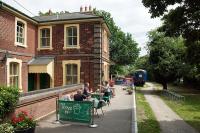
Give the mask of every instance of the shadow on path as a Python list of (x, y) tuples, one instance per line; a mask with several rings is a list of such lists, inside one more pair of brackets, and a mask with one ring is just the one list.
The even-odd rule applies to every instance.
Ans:
[[(166, 129), (164, 130), (162, 130), (161, 133), (194, 133), (193, 129), (192, 131), (186, 127), (181, 126), (182, 124), (182, 120), (175, 120), (173, 121), (159, 121), (160, 124), (164, 126), (162, 127)], [(142, 122), (141, 122), (137, 124), (142, 126), (139, 128), (143, 128), (143, 125), (145, 128), (145, 125), (152, 123), (153, 123), (156, 121), (154, 120), (147, 119), (145, 120)], [(154, 132), (148, 131), (148, 133), (152, 133)], [(194, 121), (189, 121), (192, 122), (196, 122)], [(176, 127), (177, 128), (172, 128), (172, 127)]]
[(95, 118), (95, 124), (99, 125), (98, 126), (97, 128), (89, 128), (88, 125), (70, 124), (57, 124), (55, 125), (51, 123), (53, 122), (49, 122), (49, 127), (37, 127), (36, 132), (37, 133), (130, 133), (131, 131), (131, 109), (124, 109), (120, 110), (114, 110), (106, 113), (103, 117), (101, 114), (99, 118)]

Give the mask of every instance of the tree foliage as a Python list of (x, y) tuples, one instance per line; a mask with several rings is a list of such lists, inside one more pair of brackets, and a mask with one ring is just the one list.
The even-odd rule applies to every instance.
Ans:
[(148, 45), (149, 55), (149, 59), (150, 65), (154, 75), (155, 80), (160, 83), (162, 84), (164, 89), (167, 89), (167, 83), (175, 80), (182, 77), (185, 69), (184, 70), (185, 64), (184, 66), (185, 54), (184, 56), (185, 50), (184, 42), (183, 38), (179, 37), (178, 38), (166, 37), (164, 34), (164, 33), (156, 31), (152, 31), (148, 33), (149, 40)]
[(40, 15), (38, 16), (44, 16), (55, 15), (59, 14), (57, 15), (69, 13), (69, 11), (65, 11), (57, 12), (53, 12), (50, 10), (46, 12), (41, 12), (40, 10), (38, 14)]
[[(199, 41), (200, 39), (200, 1), (198, 0), (143, 0), (143, 3), (145, 7), (149, 8), (149, 11), (152, 15), (152, 17), (158, 17), (162, 16), (162, 20), (164, 21), (162, 28), (166, 33), (168, 35), (173, 35), (177, 36), (181, 35), (188, 41), (192, 42)], [(170, 5), (174, 5), (172, 9), (168, 10)]]
[(144, 55), (146, 56), (142, 56), (137, 59), (134, 65), (134, 69), (132, 70), (132, 74), (135, 70), (142, 69), (147, 71), (148, 79), (147, 77), (148, 81), (154, 81), (154, 77), (152, 69), (152, 68), (151, 64), (150, 66), (149, 55)]
[(95, 14), (103, 17), (107, 24), (109, 28), (111, 33), (110, 42), (110, 59), (116, 63), (118, 65), (126, 65), (133, 64), (137, 58), (139, 54), (140, 49), (137, 48), (138, 45), (130, 33), (124, 33), (115, 23), (110, 13), (102, 10), (95, 10)]
[(175, 36), (177, 37), (181, 35), (185, 40), (185, 45), (187, 48), (186, 52), (187, 62), (186, 62), (191, 68), (191, 70), (195, 70), (196, 72), (197, 73), (193, 73), (194, 71), (191, 73), (195, 74), (190, 77), (196, 77), (196, 79), (194, 78), (195, 80), (200, 81), (199, 74), (200, 76), (200, 0), (142, 0), (144, 6), (148, 8), (149, 8), (149, 12), (151, 13), (153, 18), (158, 17), (162, 17), (163, 22), (163, 26), (159, 27), (159, 31), (163, 31), (168, 36)]

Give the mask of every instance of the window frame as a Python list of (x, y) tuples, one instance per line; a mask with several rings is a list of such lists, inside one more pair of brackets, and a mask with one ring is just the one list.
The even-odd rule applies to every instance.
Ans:
[(104, 42), (103, 46), (103, 50), (104, 52), (108, 52), (108, 48), (109, 50), (108, 45), (108, 35), (106, 30), (104, 28), (103, 31), (103, 44)]
[[(80, 32), (79, 31), (80, 27), (79, 29), (79, 24), (65, 24), (64, 27), (64, 47), (63, 48), (64, 50), (69, 49), (80, 49), (80, 43), (79, 45), (80, 41), (79, 39), (80, 37), (80, 33), (79, 35)], [(75, 46), (70, 46), (67, 42), (67, 40), (66, 40), (68, 36), (67, 35), (67, 28), (69, 27), (76, 27), (77, 29), (77, 45)]]
[(80, 68), (81, 64), (80, 66), (80, 60), (64, 60), (63, 62), (62, 60), (63, 70), (63, 86), (67, 85), (66, 84), (66, 79), (67, 75), (66, 70), (67, 70), (66, 65), (70, 65), (74, 64), (77, 65), (77, 70), (78, 68), (77, 73), (77, 84), (80, 84)]
[[(10, 71), (9, 76), (10, 86), (12, 82), (11, 81), (11, 77), (13, 79), (17, 78), (17, 80), (18, 82), (16, 87), (19, 87), (19, 63), (14, 62), (10, 62), (9, 66), (10, 64), (10, 69), (9, 73)], [(11, 74), (11, 69), (13, 73), (14, 71), (14, 69), (16, 69), (16, 74), (12, 73)], [(15, 67), (16, 67), (17, 68), (15, 68)]]
[[(15, 46), (18, 46), (26, 48), (27, 46), (27, 22), (17, 17), (15, 17)], [(23, 43), (17, 42), (17, 23), (19, 22), (23, 24), (24, 24), (24, 34), (23, 32), (24, 38), (24, 42)]]
[[(66, 73), (65, 77), (66, 75), (65, 80), (65, 84), (68, 82), (66, 81), (68, 77), (70, 77), (72, 84), (77, 84), (78, 82), (78, 65), (76, 64), (67, 64), (65, 66), (66, 70), (65, 68), (65, 75)], [(76, 73), (77, 74), (72, 73), (74, 72), (74, 67), (73, 66), (75, 65), (76, 67), (76, 71), (75, 69)], [(68, 72), (68, 67), (70, 67), (70, 71), (68, 75)], [(74, 83), (74, 78), (76, 78), (76, 83)]]
[(19, 69), (18, 76), (19, 74), (18, 79), (18, 87), (20, 92), (23, 92), (22, 85), (22, 60), (14, 58), (7, 58), (7, 63), (6, 61), (7, 69), (7, 86), (10, 86), (11, 85), (10, 80), (10, 64), (13, 63), (17, 63), (18, 65), (18, 71)]
[[(42, 26), (38, 27), (38, 46), (37, 50), (52, 50), (53, 49), (52, 46), (52, 26)], [(49, 29), (50, 31), (50, 43), (49, 47), (42, 47), (41, 44), (41, 32), (39, 32), (43, 29)]]

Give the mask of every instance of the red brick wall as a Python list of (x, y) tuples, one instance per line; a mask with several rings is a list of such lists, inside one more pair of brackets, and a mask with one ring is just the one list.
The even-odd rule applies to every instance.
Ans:
[[(28, 61), (33, 57), (18, 56), (16, 55), (12, 55), (11, 54), (12, 58), (16, 58), (22, 60), (22, 72), (21, 70), (22, 74), (22, 86), (23, 92), (27, 92), (28, 90), (28, 64), (27, 66)], [(7, 70), (6, 61), (4, 60), (2, 61), (0, 61), (0, 75), (1, 73), (0, 80), (0, 85), (7, 85)], [(4, 57), (4, 53), (0, 53), (0, 57)]]
[[(71, 49), (63, 50), (64, 42), (64, 24), (61, 24), (53, 25), (52, 34), (53, 38), (52, 40), (53, 50), (45, 50), (37, 51), (38, 43), (37, 26), (27, 21), (27, 43), (28, 47), (26, 48), (21, 47), (17, 46), (14, 46), (15, 36), (15, 16), (9, 13), (2, 10), (0, 10), (0, 49), (12, 51), (22, 53), (26, 53), (34, 55), (36, 54), (40, 56), (45, 55), (52, 55), (56, 57), (55, 60), (55, 83), (54, 81), (55, 86), (59, 86), (63, 85), (63, 81), (62, 62), (64, 60), (81, 60), (81, 82), (90, 82), (91, 87), (95, 87), (93, 85), (93, 79), (94, 79), (92, 58), (94, 57), (89, 56), (89, 54), (93, 54), (94, 34), (94, 24), (97, 22), (88, 22), (80, 23), (80, 40), (79, 45), (80, 43), (80, 49)], [(31, 56), (27, 57), (14, 55), (12, 56), (15, 57), (22, 60), (23, 61), (22, 76), (23, 81), (22, 84), (23, 89), (26, 93), (27, 90), (28, 82), (27, 83), (28, 77), (28, 69), (27, 62), (32, 58)], [(0, 78), (0, 83), (4, 81), (5, 82), (4, 78)], [(2, 67), (1, 69), (0, 67), (0, 72), (3, 71)], [(75, 54), (76, 56), (73, 55)]]
[(90, 87), (93, 88), (94, 88), (93, 79), (94, 81), (93, 76), (94, 78), (93, 73), (93, 68), (92, 70), (93, 66), (92, 59), (88, 57), (72, 57), (58, 56), (57, 58), (56, 56), (54, 63), (55, 61), (54, 68), (55, 68), (54, 71), (54, 80), (55, 84), (54, 82), (55, 87), (58, 86), (62, 86), (63, 84), (63, 74), (62, 61), (65, 60), (81, 60), (81, 65), (80, 76), (81, 74), (80, 79), (81, 77), (80, 82), (83, 83), (88, 82), (90, 83)]
[(52, 27), (52, 44), (53, 50), (43, 50), (37, 51), (37, 55), (53, 55), (57, 54), (61, 55), (70, 54), (88, 54), (92, 53), (93, 48), (92, 47), (94, 43), (93, 35), (94, 31), (94, 23), (80, 23), (80, 32), (79, 38), (80, 36), (80, 43), (79, 41), (80, 47), (80, 49), (71, 49), (63, 50), (64, 44), (64, 24), (60, 24), (54, 25)]
[(38, 102), (28, 105), (20, 107), (16, 109), (16, 113), (21, 111), (25, 111), (27, 112), (36, 119), (41, 118), (39, 117), (45, 116), (52, 112), (56, 110), (56, 97), (48, 99)]
[[(65, 60), (81, 60), (81, 83), (88, 82), (90, 82), (90, 86), (93, 88), (94, 88), (93, 83), (93, 79), (94, 77), (93, 72), (93, 68), (92, 57), (87, 54), (93, 54), (94, 34), (94, 23), (90, 23), (92, 22), (88, 23), (80, 23), (80, 32), (79, 38), (80, 36), (80, 43), (79, 41), (80, 47), (80, 49), (71, 49), (63, 50), (64, 44), (64, 24), (54, 25), (52, 28), (52, 37), (53, 35), (52, 42), (53, 50), (43, 50), (37, 51), (37, 55), (41, 56), (42, 55), (54, 55), (55, 57), (54, 64), (55, 62), (54, 71), (54, 85), (57, 86), (62, 86), (63, 84), (63, 74), (62, 61)], [(73, 56), (73, 54), (76, 54), (76, 56)], [(85, 53), (85, 56), (81, 56), (84, 55)]]
[[(5, 11), (1, 10), (0, 11), (0, 50), (6, 50), (18, 53), (16, 54), (9, 54), (12, 58), (16, 58), (22, 60), (22, 87), (24, 92), (26, 92), (28, 88), (28, 68), (27, 64), (29, 60), (30, 61), (35, 54), (37, 42), (37, 26), (25, 20), (27, 23), (27, 46), (26, 48), (14, 45), (15, 41), (15, 16)], [(0, 80), (0, 84), (7, 84), (6, 78), (5, 67), (6, 62), (1, 62), (3, 63), (0, 63), (0, 72), (1, 76)], [(0, 58), (3, 58), (4, 54), (5, 53), (0, 53)], [(27, 54), (27, 56), (23, 55), (16, 55), (19, 54)]]
[(5, 60), (3, 59), (4, 55), (3, 53), (0, 53), (0, 60), (1, 58), (0, 65), (0, 75), (1, 73), (0, 78), (0, 85), (6, 85), (6, 74), (5, 76), (6, 69)]
[(27, 48), (22, 47), (14, 45), (15, 41), (15, 16), (14, 16), (11, 14), (2, 10), (0, 10), (0, 49), (8, 50), (17, 52), (24, 53), (35, 54), (35, 46), (37, 43), (36, 39), (37, 35), (37, 26), (36, 26), (25, 20), (27, 23)]
[(47, 95), (43, 96), (35, 94), (34, 97), (34, 99), (28, 96), (25, 99), (24, 96), (22, 101), (20, 98), (19, 106), (18, 104), (16, 111), (15, 109), (15, 113), (19, 112), (20, 111), (26, 111), (36, 119), (43, 117), (44, 117), (50, 113), (54, 112), (56, 109), (56, 98), (62, 98), (63, 95), (69, 95), (69, 97), (72, 93), (74, 95), (79, 88), (80, 90), (82, 86), (79, 85), (74, 87), (68, 88), (64, 91), (56, 93), (54, 92), (49, 92)]
[[(22, 80), (22, 86), (23, 92), (27, 92), (28, 90), (28, 64), (27, 64), (30, 59), (31, 61), (32, 57), (20, 56), (14, 55), (10, 55), (13, 57), (11, 58), (16, 58), (22, 60), (22, 67), (21, 72), (22, 76), (21, 74), (22, 78), (21, 76)], [(4, 84), (8, 84), (7, 83), (6, 75), (4, 81), (3, 79)], [(0, 73), (3, 74), (1, 71), (1, 67), (0, 69)], [(6, 66), (5, 63), (6, 65), (5, 61), (4, 64), (3, 62), (4, 66)], [(4, 75), (6, 74), (5, 72)], [(1, 81), (1, 77), (0, 79)]]

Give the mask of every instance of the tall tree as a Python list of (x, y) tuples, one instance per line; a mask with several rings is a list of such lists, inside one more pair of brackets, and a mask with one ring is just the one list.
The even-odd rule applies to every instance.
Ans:
[(102, 10), (95, 10), (94, 13), (99, 16), (102, 16), (106, 22), (109, 28), (111, 33), (110, 42), (110, 59), (115, 62), (115, 66), (112, 66), (111, 69), (111, 73), (114, 72), (116, 72), (123, 69), (122, 66), (125, 65), (129, 65), (134, 63), (137, 58), (139, 54), (140, 49), (137, 47), (138, 45), (130, 33), (124, 33), (115, 23), (110, 13)]
[(185, 44), (187, 47), (187, 52), (186, 56), (188, 60), (186, 61), (193, 67), (192, 69), (196, 70), (195, 78), (196, 76), (198, 81), (200, 81), (200, 29), (200, 0), (142, 0), (143, 3), (145, 7), (149, 8), (149, 12), (151, 13), (153, 18), (158, 17), (162, 17), (163, 22), (163, 26), (160, 27), (159, 31), (164, 31), (166, 35), (171, 36), (178, 36), (183, 35), (181, 36), (186, 39)]
[(107, 24), (109, 28), (111, 33), (110, 42), (110, 52), (111, 60), (118, 64), (119, 65), (126, 65), (134, 63), (137, 58), (139, 54), (140, 49), (137, 48), (138, 45), (130, 33), (124, 33), (115, 23), (110, 13), (102, 10), (95, 10), (95, 14), (103, 17)]
[(169, 37), (165, 37), (164, 33), (163, 33), (156, 31), (152, 31), (148, 33), (149, 39), (148, 45), (149, 55), (149, 60), (154, 76), (155, 80), (163, 85), (163, 89), (167, 89), (167, 83), (183, 76), (184, 64), (184, 54), (185, 52), (184, 41), (181, 37), (175, 38)]

